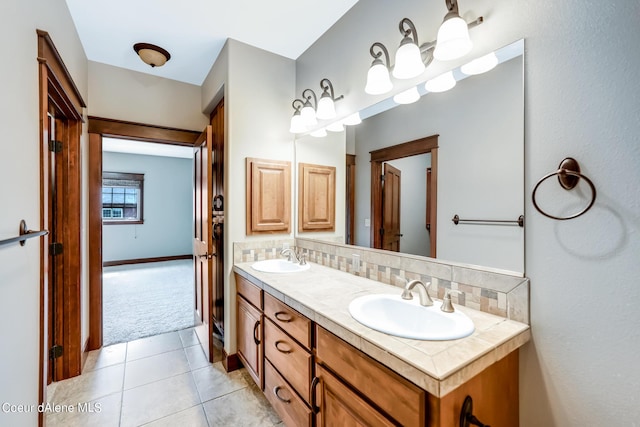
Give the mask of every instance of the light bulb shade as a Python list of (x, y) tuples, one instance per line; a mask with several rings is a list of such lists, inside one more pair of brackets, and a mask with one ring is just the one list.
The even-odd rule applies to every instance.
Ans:
[(326, 129), (325, 128), (321, 128), (310, 133), (311, 136), (316, 137), (326, 137), (327, 135)]
[(419, 48), (411, 39), (405, 38), (396, 52), (395, 61), (395, 65), (392, 73), (395, 78), (400, 79), (410, 79), (418, 76), (424, 72), (425, 68)]
[(415, 102), (420, 99), (420, 94), (415, 86), (407, 90), (397, 94), (393, 98), (394, 102), (401, 104), (410, 104)]
[(344, 131), (344, 126), (342, 121), (337, 121), (330, 124), (326, 127), (326, 130), (333, 132), (340, 132)]
[(444, 92), (451, 89), (456, 86), (456, 81), (451, 70), (434, 78), (429, 80), (425, 83), (425, 89), (430, 92)]
[(347, 117), (343, 120), (343, 124), (348, 126), (357, 125), (361, 123), (362, 121), (359, 112), (356, 112)]
[(318, 119), (325, 120), (330, 120), (336, 117), (335, 105), (330, 95), (324, 93), (318, 102), (316, 116)]
[(313, 107), (309, 104), (304, 106), (301, 111), (301, 115), (303, 123), (306, 127), (311, 127), (317, 125), (318, 121), (317, 123), (316, 113)]
[(386, 66), (379, 60), (374, 61), (367, 74), (367, 82), (365, 88), (365, 92), (372, 95), (377, 95), (387, 93), (392, 89), (393, 85), (390, 79), (389, 72)]
[(307, 129), (305, 125), (302, 117), (300, 113), (297, 113), (292, 116), (291, 120), (290, 129), (289, 131), (292, 133), (301, 133), (306, 132)]
[(138, 54), (141, 60), (152, 67), (158, 67), (164, 65), (172, 56), (164, 49), (158, 46), (152, 44), (146, 43), (136, 43), (133, 47), (134, 51)]
[(457, 13), (449, 13), (438, 30), (436, 46), (433, 55), (438, 60), (445, 61), (457, 59), (465, 55), (472, 49), (473, 45), (470, 39), (467, 24)]
[(475, 75), (484, 73), (496, 67), (498, 63), (498, 59), (495, 53), (493, 52), (478, 58), (460, 67), (462, 72), (467, 75)]

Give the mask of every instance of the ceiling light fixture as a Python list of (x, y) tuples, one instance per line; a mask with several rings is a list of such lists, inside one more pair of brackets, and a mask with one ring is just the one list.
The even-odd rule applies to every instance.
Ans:
[(437, 40), (419, 44), (416, 27), (409, 18), (404, 18), (400, 21), (399, 28), (403, 38), (395, 56), (395, 65), (390, 64), (388, 50), (382, 43), (378, 42), (373, 43), (370, 48), (370, 54), (374, 59), (368, 71), (365, 92), (374, 95), (384, 94), (392, 90), (393, 86), (389, 74), (392, 69), (391, 74), (397, 79), (411, 79), (420, 75), (430, 64), (434, 58), (441, 60), (457, 59), (469, 52), (472, 46), (468, 30), (484, 22), (482, 15), (468, 24), (459, 16), (457, 0), (445, 0), (448, 12), (438, 32)]
[(481, 74), (487, 72), (496, 67), (499, 61), (494, 51), (490, 53), (475, 59), (465, 65), (461, 66), (461, 72), (467, 75), (474, 75)]
[(152, 67), (158, 67), (163, 66), (166, 62), (170, 60), (171, 56), (168, 51), (158, 46), (152, 44), (146, 43), (136, 43), (133, 47), (134, 51), (138, 54), (141, 60)]

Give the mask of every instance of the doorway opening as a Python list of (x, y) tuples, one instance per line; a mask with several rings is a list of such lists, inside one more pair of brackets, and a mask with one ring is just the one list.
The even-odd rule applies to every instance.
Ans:
[(194, 290), (190, 234), (192, 223), (192, 147), (104, 137), (102, 141), (102, 243), (103, 269), (103, 346), (124, 342), (194, 326), (193, 312)]

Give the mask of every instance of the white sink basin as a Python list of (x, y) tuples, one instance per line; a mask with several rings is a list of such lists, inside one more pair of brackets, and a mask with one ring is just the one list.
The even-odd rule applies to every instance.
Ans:
[(289, 273), (302, 271), (310, 269), (310, 264), (300, 265), (298, 263), (290, 262), (284, 259), (272, 259), (255, 262), (251, 267), (258, 271), (270, 273)]
[(349, 304), (349, 312), (353, 318), (367, 327), (392, 335), (405, 338), (424, 340), (449, 340), (463, 338), (473, 333), (474, 329), (473, 322), (462, 312), (447, 313), (440, 310), (441, 302), (435, 301), (433, 306), (425, 307), (420, 305), (417, 296), (410, 300), (403, 300), (400, 295), (380, 294), (374, 294), (356, 298)]

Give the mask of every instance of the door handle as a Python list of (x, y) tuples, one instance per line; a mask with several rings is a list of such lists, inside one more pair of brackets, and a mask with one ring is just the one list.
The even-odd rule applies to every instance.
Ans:
[(316, 393), (317, 387), (320, 381), (320, 378), (316, 376), (313, 379), (310, 387), (311, 391), (311, 404), (312, 412), (316, 414), (320, 412), (320, 408), (317, 406), (316, 401)]
[(293, 351), (294, 350), (290, 349), (283, 348), (279, 345), (283, 344), (287, 345), (286, 344), (284, 341), (279, 340), (274, 343), (274, 347), (280, 352), (284, 354), (289, 354), (293, 352)]
[(260, 326), (260, 320), (259, 320), (255, 322), (253, 334), (254, 338), (254, 342), (257, 346), (258, 345), (260, 344), (260, 340), (257, 335), (259, 326)]
[(279, 393), (279, 391), (283, 388), (280, 386), (276, 386), (273, 388), (273, 392), (278, 399), (283, 402), (287, 404), (288, 404), (292, 403), (290, 399), (286, 399), (280, 396)]
[(217, 257), (217, 254), (213, 253), (207, 253), (203, 254), (197, 255), (199, 256), (197, 257), (209, 259), (214, 259), (212, 258)]

